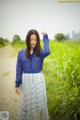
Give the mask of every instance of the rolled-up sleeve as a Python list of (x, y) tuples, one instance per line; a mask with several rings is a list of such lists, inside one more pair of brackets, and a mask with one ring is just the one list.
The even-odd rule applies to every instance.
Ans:
[(21, 63), (20, 50), (18, 53), (16, 66), (16, 76), (15, 87), (19, 87), (22, 82), (22, 74), (23, 72)]

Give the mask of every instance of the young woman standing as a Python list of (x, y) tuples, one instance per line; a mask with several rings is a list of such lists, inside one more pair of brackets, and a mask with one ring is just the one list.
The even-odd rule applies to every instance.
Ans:
[(44, 32), (42, 33), (43, 35), (44, 49), (41, 48), (40, 43), (40, 39), (39, 34), (36, 30), (32, 29), (28, 31), (26, 38), (26, 49), (23, 49), (18, 52), (16, 68), (16, 86), (15, 84), (16, 89), (16, 93), (19, 94), (20, 94), (19, 112), (19, 120), (48, 120), (49, 118), (48, 110), (47, 106), (46, 89), (44, 77), (41, 71), (42, 71), (43, 66), (43, 62), (44, 58), (48, 56), (50, 54), (49, 43), (48, 35)]

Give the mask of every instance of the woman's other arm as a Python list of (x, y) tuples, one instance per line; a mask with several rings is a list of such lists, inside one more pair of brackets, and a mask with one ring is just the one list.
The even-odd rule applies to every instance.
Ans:
[(20, 55), (21, 51), (19, 51), (18, 54), (16, 67), (16, 79), (15, 83), (16, 93), (19, 94), (19, 87), (22, 81), (22, 72), (23, 72), (22, 68)]

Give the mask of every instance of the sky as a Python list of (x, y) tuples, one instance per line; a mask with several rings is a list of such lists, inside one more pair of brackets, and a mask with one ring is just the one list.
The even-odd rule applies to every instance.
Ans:
[[(59, 0), (0, 0), (0, 37), (6, 38), (10, 41), (12, 41), (14, 35), (17, 34), (21, 37), (22, 41), (23, 40), (26, 38), (27, 32), (31, 29), (35, 29), (39, 32), (41, 40), (42, 38), (41, 32), (45, 31), (48, 35), (50, 40), (51, 39), (54, 39), (54, 36), (58, 33), (62, 33), (66, 34), (70, 33), (70, 36), (72, 32), (74, 29), (77, 33), (78, 32), (80, 31), (80, 2), (74, 2), (70, 3), (64, 2), (66, 3), (60, 3)], [(72, 0), (74, 1), (76, 0)]]

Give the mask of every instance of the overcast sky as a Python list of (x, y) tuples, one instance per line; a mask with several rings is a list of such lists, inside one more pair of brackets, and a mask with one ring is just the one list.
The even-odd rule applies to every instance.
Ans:
[(79, 32), (80, 28), (80, 2), (78, 3), (59, 3), (58, 0), (0, 0), (0, 37), (6, 38), (12, 41), (14, 34), (18, 34), (21, 38), (21, 39), (25, 39), (26, 35), (28, 31), (29, 30), (33, 28), (34, 29), (38, 30), (41, 38), (42, 38), (42, 35), (40, 34), (42, 31), (46, 31), (48, 34), (50, 39), (53, 39), (54, 35), (57, 33), (61, 32), (66, 34), (69, 33), (71, 34), (72, 30), (74, 30), (77, 32)]

